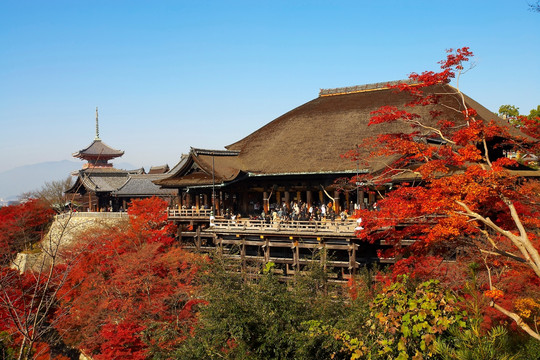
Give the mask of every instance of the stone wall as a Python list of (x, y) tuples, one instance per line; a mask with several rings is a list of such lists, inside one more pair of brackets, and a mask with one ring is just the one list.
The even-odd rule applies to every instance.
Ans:
[(36, 252), (29, 252), (19, 253), (14, 261), (12, 268), (16, 268), (22, 272), (32, 269), (36, 271), (51, 262), (49, 257), (78, 243), (81, 234), (92, 229), (106, 228), (120, 225), (128, 221), (128, 217), (126, 213), (69, 213), (56, 216), (46, 236), (42, 239)]

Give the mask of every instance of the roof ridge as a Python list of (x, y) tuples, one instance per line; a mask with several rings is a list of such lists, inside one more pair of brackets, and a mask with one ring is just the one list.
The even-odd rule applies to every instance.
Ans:
[(389, 88), (392, 86), (403, 83), (411, 84), (415, 83), (411, 80), (407, 79), (405, 80), (398, 80), (386, 82), (381, 82), (354, 86), (324, 89), (320, 89), (319, 97), (339, 95), (355, 93), (378, 90), (384, 90)]

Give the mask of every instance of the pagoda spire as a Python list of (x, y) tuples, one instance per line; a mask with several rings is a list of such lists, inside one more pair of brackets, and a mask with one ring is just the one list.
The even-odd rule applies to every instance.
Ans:
[(100, 140), (99, 135), (99, 130), (98, 113), (98, 107), (96, 107), (96, 135), (95, 140)]

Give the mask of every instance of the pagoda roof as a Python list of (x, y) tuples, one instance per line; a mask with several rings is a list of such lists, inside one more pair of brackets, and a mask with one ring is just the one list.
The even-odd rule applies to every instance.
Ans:
[(118, 157), (122, 156), (124, 153), (124, 151), (114, 149), (108, 145), (104, 143), (100, 138), (96, 138), (89, 146), (72, 154), (74, 157), (84, 159), (96, 159), (107, 160)]

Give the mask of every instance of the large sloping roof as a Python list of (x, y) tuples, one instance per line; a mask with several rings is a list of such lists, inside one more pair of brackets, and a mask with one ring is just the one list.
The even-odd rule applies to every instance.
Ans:
[[(402, 132), (407, 133), (411, 131), (409, 125), (401, 124), (367, 126), (372, 112), (383, 106), (395, 106), (401, 108), (412, 99), (409, 94), (391, 89), (382, 84), (354, 88), (333, 89), (336, 91), (322, 91), (319, 97), (300, 106), (279, 117), (241, 140), (225, 148), (241, 152), (238, 158), (240, 168), (248, 173), (265, 174), (334, 172), (347, 172), (355, 169), (356, 163), (339, 156), (363, 143), (367, 138), (385, 132)], [(457, 90), (448, 84), (440, 84), (427, 89), (426, 93), (436, 93), (442, 96), (439, 104), (414, 108), (427, 122), (431, 121), (435, 125), (436, 120), (431, 120), (430, 111), (441, 111), (446, 118), (459, 120), (460, 114), (449, 109), (454, 108), (462, 108), (461, 98), (457, 94)], [(468, 107), (474, 108), (481, 119), (488, 120), (493, 119), (512, 130), (508, 123), (465, 95), (464, 99)], [(385, 165), (381, 162), (370, 162), (369, 171), (378, 171)]]

